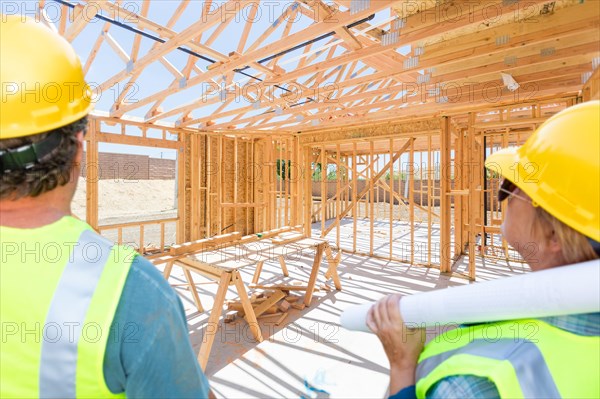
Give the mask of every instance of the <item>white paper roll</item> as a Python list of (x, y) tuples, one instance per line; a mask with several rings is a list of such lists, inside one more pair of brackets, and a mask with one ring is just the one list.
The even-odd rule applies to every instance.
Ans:
[(366, 323), (366, 319), (367, 313), (372, 306), (372, 303), (366, 303), (364, 304), (351, 306), (342, 313), (340, 317), (340, 322), (341, 326), (347, 329), (352, 330), (368, 332), (372, 331), (367, 327)]
[[(479, 283), (405, 296), (400, 300), (400, 311), (405, 324), (417, 327), (427, 327), (441, 325), (464, 324), (527, 318), (534, 318), (596, 312), (600, 312), (600, 259), (574, 265), (559, 267), (537, 272)], [(363, 304), (348, 308), (342, 315), (340, 320), (342, 327), (352, 330), (370, 332), (366, 324), (366, 315), (372, 304)]]

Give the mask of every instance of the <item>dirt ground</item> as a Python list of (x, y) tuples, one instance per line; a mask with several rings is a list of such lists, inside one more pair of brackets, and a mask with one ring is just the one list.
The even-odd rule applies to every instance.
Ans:
[[(175, 180), (110, 180), (99, 180), (98, 218), (100, 226), (131, 222), (175, 218), (177, 215), (175, 189)], [(84, 178), (79, 178), (78, 187), (72, 205), (72, 213), (84, 221), (86, 217), (86, 182)], [(145, 226), (144, 231), (144, 246), (156, 245), (160, 243), (160, 224)], [(140, 232), (138, 227), (122, 229), (122, 242), (139, 248)], [(176, 243), (176, 226), (174, 222), (165, 224), (165, 244), (170, 245)], [(102, 235), (111, 240), (117, 242), (118, 238), (118, 230), (102, 230)]]
[[(170, 217), (176, 211), (175, 180), (116, 180), (108, 179), (99, 181), (99, 225), (140, 220), (150, 220), (155, 219), (154, 215), (161, 216), (157, 218)], [(77, 217), (85, 219), (86, 209), (86, 180), (80, 176), (72, 207), (72, 211)]]

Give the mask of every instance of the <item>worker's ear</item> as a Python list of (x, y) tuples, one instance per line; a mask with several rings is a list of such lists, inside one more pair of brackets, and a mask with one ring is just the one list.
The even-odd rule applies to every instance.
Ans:
[(558, 238), (558, 237), (555, 231), (553, 231), (548, 241), (548, 245), (547, 249), (552, 253), (555, 254), (559, 254), (562, 250), (562, 245)]

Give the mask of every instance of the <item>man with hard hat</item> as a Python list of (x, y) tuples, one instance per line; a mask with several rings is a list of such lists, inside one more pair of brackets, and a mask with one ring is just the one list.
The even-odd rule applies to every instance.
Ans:
[(0, 285), (0, 317), (2, 336), (0, 355), (0, 397), (91, 398), (124, 397), (206, 397), (212, 394), (189, 343), (185, 313), (180, 300), (157, 270), (146, 260), (130, 249), (114, 245), (95, 233), (87, 224), (71, 216), (70, 206), (76, 187), (91, 101), (78, 57), (68, 42), (45, 26), (23, 17), (2, 15), (0, 25), (0, 65), (1, 85), (0, 124)]
[[(369, 312), (367, 324), (380, 338), (390, 362), (390, 391), (395, 399), (415, 397), (557, 398), (600, 398), (600, 313), (570, 315), (526, 320), (516, 320), (469, 326), (440, 335), (423, 347), (423, 330), (410, 330), (403, 324), (398, 306), (401, 295), (391, 295), (379, 301)], [(600, 258), (600, 101), (591, 101), (564, 110), (548, 120), (520, 147), (498, 151), (487, 158), (486, 167), (504, 177), (498, 196), (499, 201), (506, 201), (505, 218), (501, 230), (505, 240), (515, 248), (534, 271), (594, 260)], [(486, 335), (491, 326), (494, 332), (492, 337)], [(589, 267), (600, 267), (599, 261)]]

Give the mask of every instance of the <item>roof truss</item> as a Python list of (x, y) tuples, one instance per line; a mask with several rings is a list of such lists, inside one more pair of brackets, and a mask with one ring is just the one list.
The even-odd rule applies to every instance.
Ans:
[[(526, 2), (499, 0), (477, 2), (376, 0), (368, 1), (333, 0), (297, 0), (279, 8), (253, 0), (155, 2), (151, 1), (128, 2), (47, 0), (39, 2), (38, 15), (75, 45), (83, 59), (87, 75), (100, 76), (96, 88), (99, 93), (113, 93), (109, 102), (105, 97), (101, 105), (113, 118), (136, 117), (149, 124), (169, 123), (189, 129), (307, 131), (410, 117), (452, 113), (496, 103), (509, 103), (556, 95), (571, 95), (578, 92), (599, 63), (598, 35), (600, 19), (596, 3), (576, 0), (530, 0)], [(508, 73), (520, 84), (519, 89), (511, 93), (502, 83), (501, 73)], [(164, 3), (173, 5), (167, 11)]]

